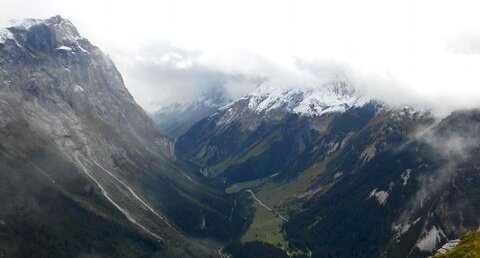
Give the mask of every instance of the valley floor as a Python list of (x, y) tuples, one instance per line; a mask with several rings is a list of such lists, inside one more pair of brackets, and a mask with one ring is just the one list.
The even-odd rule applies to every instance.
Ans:
[(321, 192), (326, 187), (321, 187), (317, 189), (312, 189), (311, 183), (321, 174), (325, 171), (324, 162), (322, 162), (314, 165), (295, 179), (287, 183), (281, 183), (275, 182), (275, 175), (271, 177), (235, 184), (225, 190), (228, 194), (234, 194), (243, 191), (247, 192), (252, 198), (252, 205), (255, 211), (253, 220), (247, 230), (241, 238), (241, 242), (245, 243), (257, 241), (264, 242), (279, 247), (284, 250), (291, 256), (295, 254), (300, 254), (309, 256), (309, 254), (297, 249), (293, 249), (289, 246), (285, 231), (283, 229), (284, 223), (288, 222), (288, 213), (295, 210), (300, 209), (301, 203), (316, 194)]

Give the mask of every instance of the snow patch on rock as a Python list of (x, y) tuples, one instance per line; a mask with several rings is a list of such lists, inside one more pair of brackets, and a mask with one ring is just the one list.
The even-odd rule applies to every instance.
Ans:
[(333, 180), (335, 180), (343, 176), (343, 172), (336, 172), (333, 177)]
[(437, 245), (441, 240), (444, 235), (442, 231), (435, 226), (433, 226), (417, 244), (417, 247), (422, 251), (431, 252), (435, 249)]
[(375, 197), (379, 204), (383, 205), (386, 204), (387, 200), (389, 196), (389, 193), (386, 191), (377, 191), (377, 188), (376, 188), (370, 193), (369, 198)]
[(408, 181), (410, 178), (411, 173), (411, 169), (408, 169), (402, 173), (400, 177), (401, 177), (402, 181), (402, 185), (404, 186), (407, 185)]
[(14, 38), (12, 33), (7, 29), (5, 28), (1, 28), (0, 31), (0, 44), (6, 43), (4, 42), (9, 39), (13, 39)]
[(443, 254), (457, 246), (460, 242), (459, 238), (454, 240), (451, 240), (444, 244), (437, 252), (438, 253)]
[(72, 48), (70, 47), (65, 46), (61, 46), (55, 49), (57, 50), (68, 51), (72, 51)]
[(84, 92), (84, 90), (81, 86), (77, 85), (74, 87), (74, 92), (80, 93), (78, 92)]

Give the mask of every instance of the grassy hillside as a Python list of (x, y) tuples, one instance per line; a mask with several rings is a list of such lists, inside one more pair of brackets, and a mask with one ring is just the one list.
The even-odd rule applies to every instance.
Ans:
[(447, 253), (434, 256), (434, 258), (476, 258), (480, 257), (480, 232), (472, 232), (461, 238), (461, 242), (454, 248), (448, 251)]

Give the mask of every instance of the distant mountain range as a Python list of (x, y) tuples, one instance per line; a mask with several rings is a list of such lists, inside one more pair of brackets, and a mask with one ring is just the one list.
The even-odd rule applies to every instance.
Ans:
[(159, 129), (167, 135), (173, 138), (176, 138), (182, 135), (193, 125), (202, 119), (216, 112), (220, 108), (232, 101), (223, 90), (219, 89), (203, 93), (199, 98), (189, 102), (183, 103), (174, 103), (161, 108), (153, 114), (153, 118)]

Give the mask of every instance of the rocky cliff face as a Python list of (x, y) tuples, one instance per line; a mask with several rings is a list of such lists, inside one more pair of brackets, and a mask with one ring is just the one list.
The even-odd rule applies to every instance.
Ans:
[(172, 145), (170, 140), (156, 131), (151, 121), (144, 112), (135, 102), (125, 87), (121, 76), (112, 61), (86, 39), (80, 36), (76, 29), (69, 21), (57, 16), (47, 20), (27, 20), (6, 29), (6, 37), (1, 45), (2, 52), (2, 91), (22, 93), (29, 93), (30, 102), (37, 100), (33, 105), (37, 105), (44, 109), (54, 105), (58, 106), (59, 111), (67, 112), (71, 111), (80, 116), (89, 116), (97, 118), (103, 122), (112, 125), (116, 130), (131, 134), (133, 136), (141, 135), (140, 140), (147, 140), (151, 147), (156, 149), (166, 155), (170, 155)]
[[(128, 234), (133, 234), (128, 241), (119, 236), (118, 241), (128, 243), (135, 254), (154, 252), (159, 248), (173, 256), (177, 252), (185, 252), (187, 245), (179, 245), (184, 241), (188, 242), (189, 235), (222, 239), (229, 238), (234, 231), (227, 230), (228, 224), (223, 222), (233, 218), (227, 213), (233, 201), (204, 184), (200, 184), (197, 177), (188, 174), (173, 158), (173, 141), (159, 133), (153, 122), (135, 102), (125, 87), (121, 76), (110, 59), (86, 39), (82, 37), (69, 21), (58, 16), (45, 20), (25, 20), (3, 30), (0, 35), (0, 135), (1, 141), (0, 155), (4, 163), (0, 175), (10, 184), (5, 186), (0, 194), (3, 203), (21, 203), (24, 198), (29, 202), (3, 209), (0, 218), (7, 225), (34, 226), (33, 235), (40, 238), (47, 236), (57, 251), (59, 238), (55, 237), (55, 229), (70, 234), (65, 241), (86, 252), (105, 252), (99, 254), (107, 256), (118, 256), (121, 251), (108, 253), (100, 246), (108, 246), (106, 242), (88, 238), (75, 222), (68, 231), (62, 224), (50, 229), (40, 217), (48, 218), (48, 212), (55, 207), (55, 199), (49, 199), (50, 195), (62, 198), (80, 211), (89, 213), (89, 221), (105, 220), (104, 234), (112, 234), (116, 224)], [(192, 241), (192, 248), (202, 251), (183, 254), (189, 256), (202, 256), (216, 251)], [(25, 247), (21, 244), (17, 246), (9, 246), (0, 241), (0, 249), (5, 248), (5, 252), (18, 254)], [(57, 213), (66, 222), (76, 220), (61, 205)], [(27, 235), (10, 233), (12, 239), (20, 239), (19, 243), (28, 243)], [(67, 248), (58, 250), (60, 256), (68, 255), (61, 252), (75, 250)], [(24, 194), (10, 196), (21, 187)], [(149, 246), (145, 251), (136, 241)], [(21, 184), (21, 180), (27, 180), (29, 188)], [(201, 221), (206, 221), (207, 226), (201, 227)], [(85, 239), (85, 243), (79, 243), (76, 239)], [(42, 243), (32, 243), (37, 249)], [(46, 207), (36, 207), (43, 202)], [(18, 217), (19, 213), (27, 215)], [(80, 236), (74, 236), (77, 231)]]

